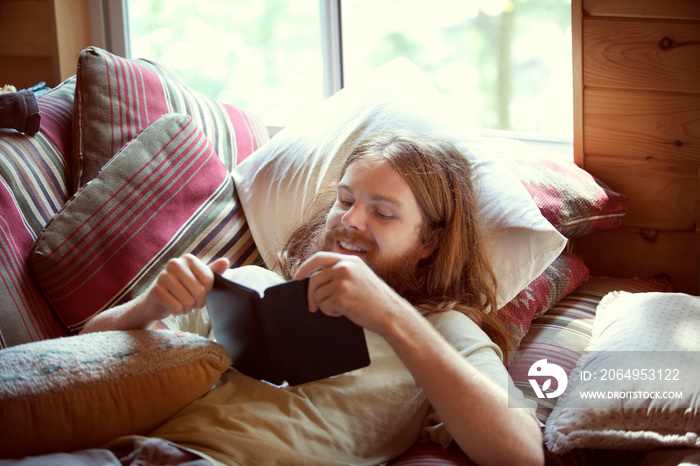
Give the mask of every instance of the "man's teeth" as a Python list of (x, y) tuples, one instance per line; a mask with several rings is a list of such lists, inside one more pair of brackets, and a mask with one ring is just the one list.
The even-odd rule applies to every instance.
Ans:
[(348, 243), (341, 241), (339, 242), (342, 248), (349, 251), (362, 253), (365, 252), (364, 250), (356, 247)]

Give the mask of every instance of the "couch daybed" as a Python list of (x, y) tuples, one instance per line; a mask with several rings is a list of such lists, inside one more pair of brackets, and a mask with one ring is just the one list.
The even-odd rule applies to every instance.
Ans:
[[(125, 60), (93, 47), (81, 53), (76, 75), (37, 99), (42, 126), (34, 136), (7, 129), (0, 132), (1, 277), (0, 296), (0, 457), (10, 459), (95, 448), (126, 434), (146, 435), (191, 402), (207, 393), (231, 362), (222, 347), (194, 334), (139, 331), (73, 336), (93, 314), (130, 299), (148, 286), (168, 259), (189, 252), (207, 261), (225, 255), (235, 267), (254, 263), (273, 267), (280, 242), (325, 181), (334, 179), (349, 147), (363, 134), (386, 128), (406, 128), (418, 133), (438, 131), (458, 140), (476, 167), (482, 199), (480, 209), (489, 230), (488, 248), (499, 280), (499, 313), (512, 331), (516, 348), (508, 369), (517, 387), (538, 403), (537, 415), (544, 426), (548, 464), (675, 464), (698, 457), (700, 418), (697, 374), (692, 373), (694, 354), (700, 351), (700, 298), (673, 292), (670, 282), (591, 276), (581, 258), (567, 251), (567, 240), (617, 228), (626, 209), (624, 197), (570, 162), (551, 157), (519, 142), (478, 137), (461, 128), (423, 75), (410, 63), (400, 60), (377, 70), (367, 81), (344, 90), (271, 139), (256, 114), (214, 101), (187, 87), (160, 65), (144, 60)], [(583, 402), (576, 395), (588, 387), (584, 374), (606, 369), (605, 351), (646, 355), (672, 352), (684, 379), (673, 389), (683, 392), (684, 399), (617, 399), (615, 403)], [(420, 442), (400, 457), (391, 459), (393, 464), (471, 464), (457, 447)], [(568, 389), (560, 396), (537, 398), (536, 385), (551, 395), (559, 385), (548, 377), (536, 379), (530, 369), (544, 358), (565, 371)], [(624, 391), (650, 390), (646, 381), (628, 379)]]

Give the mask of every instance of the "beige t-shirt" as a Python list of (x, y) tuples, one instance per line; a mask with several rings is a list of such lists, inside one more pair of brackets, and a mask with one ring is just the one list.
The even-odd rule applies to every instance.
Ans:
[[(452, 438), (431, 408), (423, 392), (393, 350), (379, 335), (365, 331), (372, 364), (364, 368), (338, 376), (297, 386), (280, 388), (254, 379), (235, 371), (226, 373), (220, 386), (184, 409), (151, 435), (204, 453), (226, 464), (380, 464), (398, 456), (412, 446), (419, 437), (436, 441), (447, 447)], [(426, 317), (467, 360), (511, 393), (518, 393), (500, 359), (500, 350), (472, 320), (459, 312), (450, 311)], [(190, 327), (208, 333), (205, 310), (198, 312), (199, 318), (180, 319), (180, 324), (189, 323)], [(528, 409), (534, 414), (534, 405), (529, 405)]]

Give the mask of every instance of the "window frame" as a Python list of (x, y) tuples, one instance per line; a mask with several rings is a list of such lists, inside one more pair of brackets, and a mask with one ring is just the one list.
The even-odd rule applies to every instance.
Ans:
[[(94, 45), (124, 57), (131, 58), (128, 28), (128, 0), (88, 0), (92, 41)], [(342, 22), (340, 0), (318, 0), (321, 22), (321, 39), (323, 59), (323, 97), (328, 98), (344, 87), (343, 71)], [(509, 138), (533, 144), (555, 155), (573, 160), (574, 137), (553, 138), (542, 135), (500, 130), (481, 130), (483, 136)], [(275, 126), (269, 127), (272, 136), (283, 128)]]

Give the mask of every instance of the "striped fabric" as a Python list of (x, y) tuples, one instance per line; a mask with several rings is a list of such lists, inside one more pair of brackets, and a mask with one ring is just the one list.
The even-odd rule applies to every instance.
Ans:
[(229, 171), (268, 140), (268, 132), (257, 115), (216, 101), (188, 88), (160, 65), (144, 60), (127, 60), (95, 47), (89, 47), (81, 53), (78, 64), (76, 102), (76, 116), (73, 122), (73, 186), (75, 190), (95, 177), (104, 164), (125, 145), (150, 124), (166, 113), (183, 113), (191, 116), (212, 144), (216, 152)]
[(0, 348), (23, 343), (66, 335), (67, 331), (58, 321), (48, 302), (42, 294), (29, 268), (28, 257), (37, 236), (55, 213), (59, 212), (69, 197), (70, 183), (67, 164), (70, 154), (72, 108), (76, 82), (71, 78), (37, 99), (41, 118), (41, 129), (34, 137), (7, 131), (0, 132), (0, 230)]
[(541, 359), (545, 359), (562, 367), (568, 375), (575, 365), (590, 340), (597, 306), (601, 299), (611, 291), (620, 290), (635, 293), (655, 291), (667, 292), (672, 290), (668, 282), (619, 278), (591, 277), (588, 281), (560, 301), (544, 314), (532, 322), (529, 333), (524, 337), (518, 350), (514, 353), (508, 369), (517, 387), (521, 389), (526, 396), (538, 402), (537, 416), (542, 422), (546, 421), (556, 403), (557, 398), (540, 399), (536, 397), (528, 380), (528, 370), (533, 363)]
[(257, 252), (235, 193), (232, 178), (207, 138), (191, 117), (180, 114), (166, 114), (150, 125), (107, 163), (96, 178), (82, 188), (39, 236), (31, 257), (31, 267), (43, 290), (64, 324), (71, 330), (77, 330), (92, 316), (103, 310), (133, 298), (150, 284), (170, 258), (190, 252), (207, 261), (217, 257), (228, 257), (235, 267), (251, 263), (257, 258)]

